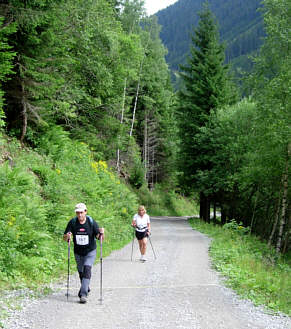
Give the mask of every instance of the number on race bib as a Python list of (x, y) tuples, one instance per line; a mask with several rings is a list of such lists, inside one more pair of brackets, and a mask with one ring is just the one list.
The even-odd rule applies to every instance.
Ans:
[(76, 235), (76, 243), (79, 245), (87, 245), (89, 244), (89, 240), (88, 235)]

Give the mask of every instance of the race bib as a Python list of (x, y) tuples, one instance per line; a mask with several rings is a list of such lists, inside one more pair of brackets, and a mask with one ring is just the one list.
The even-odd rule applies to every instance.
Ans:
[(76, 235), (76, 241), (77, 245), (88, 245), (89, 243), (89, 239), (88, 235)]

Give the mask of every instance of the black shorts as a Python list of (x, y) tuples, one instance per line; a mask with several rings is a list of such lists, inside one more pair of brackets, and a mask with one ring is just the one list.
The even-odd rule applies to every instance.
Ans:
[(136, 237), (138, 240), (142, 240), (144, 238), (148, 237), (148, 230), (147, 230), (143, 232), (136, 231)]

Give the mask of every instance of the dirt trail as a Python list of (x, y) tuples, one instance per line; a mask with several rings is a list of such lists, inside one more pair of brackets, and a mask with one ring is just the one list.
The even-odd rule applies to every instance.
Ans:
[(103, 260), (103, 294), (104, 300), (101, 305), (99, 300), (100, 292), (99, 288), (100, 264), (95, 265), (92, 275), (91, 291), (87, 304), (79, 304), (77, 295), (79, 287), (79, 281), (76, 275), (71, 276), (70, 300), (66, 301), (66, 282), (63, 288), (40, 300), (31, 301), (22, 311), (16, 313), (5, 328), (12, 329), (91, 329), (95, 328), (110, 329), (175, 329), (179, 328), (192, 329), (244, 329), (248, 328), (257, 329), (291, 329), (291, 321), (289, 317), (267, 315), (247, 301), (240, 300), (232, 291), (221, 284), (218, 274), (211, 269), (208, 255), (209, 239), (191, 228), (185, 218), (164, 217), (152, 218), (152, 233), (151, 240), (157, 257), (156, 261), (149, 243), (146, 263), (139, 262), (139, 255), (136, 240), (134, 244), (133, 262), (131, 262), (131, 243)]

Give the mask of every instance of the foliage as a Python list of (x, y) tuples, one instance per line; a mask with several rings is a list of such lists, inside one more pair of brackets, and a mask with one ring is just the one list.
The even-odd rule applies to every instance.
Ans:
[[(7, 100), (5, 109), (7, 127), (9, 134), (34, 147), (38, 145), (38, 140), (50, 125), (59, 125), (69, 132), (71, 138), (88, 143), (98, 159), (117, 163), (116, 156), (118, 152), (118, 171), (120, 166), (127, 178), (133, 160), (129, 151), (132, 142), (128, 137), (131, 125), (134, 129), (135, 144), (139, 146), (136, 155), (141, 154), (147, 180), (155, 172), (160, 179), (170, 174), (165, 154), (169, 157), (169, 162), (173, 163), (173, 153), (169, 150), (167, 141), (170, 137), (168, 127), (172, 125), (173, 120), (171, 104), (172, 90), (169, 81), (169, 72), (165, 59), (166, 51), (159, 38), (159, 28), (155, 19), (149, 19), (144, 16), (143, 2), (137, 1), (126, 1), (121, 4), (123, 10), (117, 11), (111, 2), (105, 0), (95, 1), (40, 1), (28, 2), (23, 6), (21, 2), (12, 0), (4, 4), (5, 21), (13, 20), (18, 30), (8, 39), (17, 55), (17, 61), (14, 67), (15, 77), (3, 85)], [(148, 161), (142, 150), (146, 149), (142, 133), (146, 124), (154, 122), (154, 128), (149, 124), (149, 140), (155, 140), (150, 146)], [(132, 113), (136, 110), (137, 114), (135, 118)], [(138, 107), (133, 110), (135, 102)], [(133, 176), (131, 181), (137, 181)]]
[(140, 203), (145, 205), (147, 209), (148, 214), (152, 216), (193, 216), (199, 212), (197, 205), (197, 203), (194, 199), (190, 199), (182, 196), (178, 193), (176, 193), (167, 189), (167, 185), (160, 184), (156, 184), (154, 189), (150, 192), (147, 188), (143, 187), (135, 192), (140, 200)]
[[(290, 163), (290, 95), (288, 91), (290, 87), (290, 30), (287, 22), (290, 17), (290, 5), (283, 0), (275, 3), (271, 1), (265, 1), (264, 16), (266, 30), (268, 34), (259, 56), (255, 58), (254, 71), (247, 79), (251, 97), (243, 99), (238, 103), (227, 106), (221, 106), (211, 111), (207, 121), (199, 127), (195, 124), (183, 126), (182, 146), (185, 151), (188, 144), (189, 148), (182, 171), (188, 170), (185, 178), (192, 183), (188, 185), (206, 199), (210, 197), (212, 204), (220, 207), (222, 225), (227, 220), (235, 219), (237, 223), (241, 222), (253, 232), (277, 246), (277, 250), (287, 252), (290, 248), (289, 238), (290, 234), (290, 177), (289, 173)], [(200, 104), (197, 112), (193, 111), (193, 118), (189, 117), (185, 122), (198, 122), (201, 118), (199, 109), (204, 107)], [(187, 77), (188, 90), (191, 90), (191, 79)], [(206, 217), (201, 212), (202, 204), (200, 208), (200, 217)], [(180, 104), (184, 105), (185, 96)]]
[(233, 218), (231, 221), (223, 225), (223, 228), (235, 231), (240, 234), (245, 234), (250, 232), (250, 228), (248, 227), (244, 227), (242, 222), (241, 222), (238, 224)]
[(14, 32), (15, 32), (15, 28), (16, 28), (14, 24), (7, 25), (5, 26), (3, 20), (4, 22), (4, 18), (0, 16), (0, 126), (1, 128), (4, 124), (3, 98), (4, 92), (3, 94), (2, 87), (2, 82), (7, 80), (8, 79), (8, 75), (13, 73), (12, 69), (13, 65), (12, 64), (12, 60), (15, 55), (15, 53), (11, 51), (11, 47), (7, 42), (8, 38), (6, 37)]
[(285, 313), (290, 316), (290, 289), (288, 289), (291, 283), (290, 279), (291, 263), (290, 257), (288, 258), (280, 257), (275, 263), (276, 253), (273, 248), (268, 248), (267, 245), (254, 236), (240, 233), (245, 229), (234, 222), (227, 223), (223, 228), (194, 219), (189, 220), (194, 228), (208, 235), (213, 239), (210, 248), (210, 253), (213, 263), (214, 268), (223, 274), (227, 278), (226, 283), (244, 298), (250, 299), (257, 305), (264, 305), (268, 308), (276, 312), (280, 311)]
[[(44, 134), (39, 144), (40, 154), (30, 150), (22, 150), (19, 144), (14, 140), (8, 141), (1, 139), (1, 151), (12, 159), (12, 164), (2, 157), (0, 169), (0, 207), (1, 211), (0, 222), (1, 230), (0, 259), (1, 267), (0, 276), (1, 288), (7, 288), (25, 286), (34, 286), (40, 283), (46, 283), (59, 277), (65, 270), (66, 245), (62, 240), (62, 235), (67, 222), (74, 216), (74, 205), (80, 201), (86, 202), (90, 214), (101, 226), (105, 227), (107, 238), (104, 244), (105, 255), (113, 249), (119, 247), (130, 239), (130, 220), (137, 207), (137, 198), (116, 176), (108, 167), (105, 161), (95, 161), (87, 145), (83, 143), (71, 141), (67, 135), (60, 127), (50, 127), (47, 134)], [(75, 270), (73, 260), (71, 270)]]

